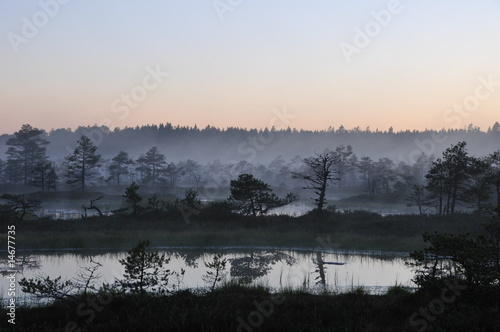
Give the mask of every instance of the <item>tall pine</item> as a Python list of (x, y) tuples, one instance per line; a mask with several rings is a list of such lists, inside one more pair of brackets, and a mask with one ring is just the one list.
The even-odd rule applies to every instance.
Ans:
[(100, 155), (96, 154), (97, 147), (95, 146), (87, 136), (81, 136), (80, 140), (77, 142), (77, 146), (72, 154), (66, 157), (67, 168), (68, 184), (78, 184), (84, 193), (85, 188), (89, 181), (96, 176), (100, 159)]

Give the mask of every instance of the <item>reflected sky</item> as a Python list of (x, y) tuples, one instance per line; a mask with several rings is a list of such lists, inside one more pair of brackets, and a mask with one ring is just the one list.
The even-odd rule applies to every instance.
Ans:
[[(286, 288), (298, 288), (305, 287), (312, 291), (318, 289), (316, 281), (317, 275), (317, 252), (306, 251), (250, 250), (233, 250), (203, 251), (190, 249), (186, 250), (164, 251), (171, 259), (168, 266), (171, 270), (178, 271), (182, 268), (186, 269), (185, 277), (181, 280), (172, 279), (171, 283), (180, 284), (180, 288), (202, 288), (207, 286), (202, 279), (207, 270), (204, 263), (212, 260), (214, 253), (219, 252), (223, 253), (228, 260), (226, 281), (242, 279), (248, 271), (248, 278), (244, 279), (245, 283), (260, 284), (275, 290)], [(342, 292), (357, 286), (363, 286), (375, 293), (383, 292), (387, 287), (398, 284), (413, 287), (411, 280), (413, 273), (404, 263), (408, 256), (381, 254), (357, 254), (343, 253), (320, 253), (324, 262), (329, 263), (333, 262), (338, 265), (324, 264), (326, 286), (329, 290)], [(19, 280), (23, 277), (31, 278), (37, 275), (45, 275), (54, 278), (60, 276), (67, 279), (74, 278), (79, 270), (83, 267), (91, 265), (91, 259), (102, 264), (99, 273), (103, 275), (99, 282), (113, 283), (116, 278), (123, 278), (124, 269), (118, 260), (126, 257), (126, 252), (116, 252), (106, 253), (95, 251), (90, 253), (67, 252), (48, 253), (44, 254), (34, 253), (30, 257), (38, 262), (40, 268), (34, 269), (26, 269), (16, 276)], [(7, 279), (1, 278), (0, 287), (4, 294), (8, 288)], [(250, 270), (246, 271), (245, 267), (249, 260), (253, 262)], [(17, 297), (24, 297), (18, 286)]]

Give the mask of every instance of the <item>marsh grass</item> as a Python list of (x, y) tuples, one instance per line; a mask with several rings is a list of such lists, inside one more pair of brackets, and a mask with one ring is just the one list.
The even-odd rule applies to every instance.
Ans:
[[(361, 211), (353, 211), (346, 213), (330, 213), (319, 216), (313, 213), (297, 217), (278, 215), (255, 219), (238, 215), (224, 214), (224, 219), (219, 215), (213, 220), (212, 212), (208, 215), (198, 215), (188, 224), (177, 214), (155, 215), (95, 217), (68, 221), (58, 220), (40, 220), (26, 221), (17, 225), (18, 249), (95, 248), (128, 249), (142, 239), (149, 238), (153, 246), (250, 246), (329, 249), (335, 248), (323, 248), (318, 238), (339, 244), (338, 249), (359, 250), (405, 251), (421, 250), (424, 246), (421, 236), (423, 232), (462, 233), (479, 233), (483, 231), (482, 224), (487, 221), (488, 217), (469, 214), (458, 214), (450, 216), (393, 215), (384, 217), (371, 212)], [(0, 245), (4, 244), (6, 237), (0, 237)]]
[[(257, 305), (278, 297), (283, 300), (275, 303), (269, 313), (263, 320), (259, 330), (287, 331), (416, 331), (409, 323), (409, 316), (433, 298), (426, 298), (423, 293), (406, 291), (401, 285), (396, 285), (383, 295), (372, 295), (362, 288), (354, 288), (348, 293), (326, 293), (312, 294), (297, 288), (272, 292), (263, 285), (252, 285), (246, 286), (230, 281), (217, 288), (212, 293), (184, 290), (167, 296), (149, 295), (145, 297), (123, 294), (114, 294), (111, 302), (103, 307), (88, 324), (84, 321), (90, 317), (78, 315), (77, 304), (55, 302), (49, 305), (38, 307), (19, 307), (17, 313), (16, 329), (26, 331), (63, 331), (68, 321), (74, 321), (82, 328), (92, 331), (236, 331), (241, 320), (246, 321), (252, 312), (258, 312)], [(463, 299), (451, 309), (434, 321), (429, 323), (429, 328), (438, 331), (493, 331), (500, 323), (498, 312), (498, 299), (493, 298), (479, 303), (477, 298), (470, 297), (464, 294)], [(1, 320), (0, 327), (2, 331), (9, 331), (6, 320)], [(0, 314), (5, 317), (5, 309), (0, 309)]]

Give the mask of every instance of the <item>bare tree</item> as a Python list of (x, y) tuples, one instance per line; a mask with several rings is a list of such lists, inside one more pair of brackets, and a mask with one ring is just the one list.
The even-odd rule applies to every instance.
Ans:
[(84, 211), (84, 218), (88, 217), (87, 216), (87, 210), (96, 210), (101, 218), (103, 216), (102, 212), (98, 207), (94, 205), (94, 202), (99, 200), (103, 198), (103, 195), (102, 195), (93, 200), (90, 200), (90, 205), (91, 206), (87, 207), (84, 205), (82, 205), (82, 207)]
[(326, 188), (332, 183), (339, 180), (338, 171), (335, 166), (338, 164), (340, 159), (337, 153), (328, 151), (323, 152), (325, 153), (318, 154), (314, 157), (305, 158), (302, 160), (308, 168), (308, 172), (302, 173), (293, 172), (292, 177), (296, 179), (303, 179), (308, 183), (303, 189), (312, 189), (318, 197), (315, 199), (317, 212), (322, 212), (326, 201)]

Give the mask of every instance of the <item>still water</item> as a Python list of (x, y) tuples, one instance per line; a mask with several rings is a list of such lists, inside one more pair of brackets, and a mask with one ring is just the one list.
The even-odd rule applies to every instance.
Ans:
[[(411, 280), (413, 273), (404, 263), (410, 259), (403, 253), (352, 252), (338, 251), (327, 252), (310, 250), (262, 248), (195, 248), (183, 247), (181, 248), (154, 248), (170, 257), (168, 268), (175, 271), (186, 270), (183, 279), (171, 278), (170, 283), (182, 289), (203, 288), (207, 286), (202, 277), (207, 273), (205, 262), (212, 262), (214, 253), (222, 253), (227, 260), (225, 281), (236, 280), (243, 283), (263, 285), (273, 290), (285, 288), (304, 288), (311, 292), (326, 290), (344, 292), (360, 285), (372, 294), (383, 293), (387, 288), (396, 284), (413, 287)], [(123, 278), (124, 268), (118, 261), (128, 256), (126, 252), (113, 252), (102, 250), (63, 250), (57, 251), (17, 252), (18, 270), (16, 277), (18, 282), (22, 277), (30, 278), (41, 276), (54, 278), (60, 276), (64, 279), (74, 279), (83, 268), (91, 266), (93, 260), (102, 264), (98, 271), (101, 276), (97, 284), (108, 283), (113, 284), (115, 280)], [(0, 292), (4, 298), (10, 285), (4, 276), (0, 282)], [(17, 285), (16, 294), (19, 299), (27, 298)], [(6, 262), (0, 261), (0, 267), (5, 267)], [(7, 271), (0, 271), (5, 276)]]

